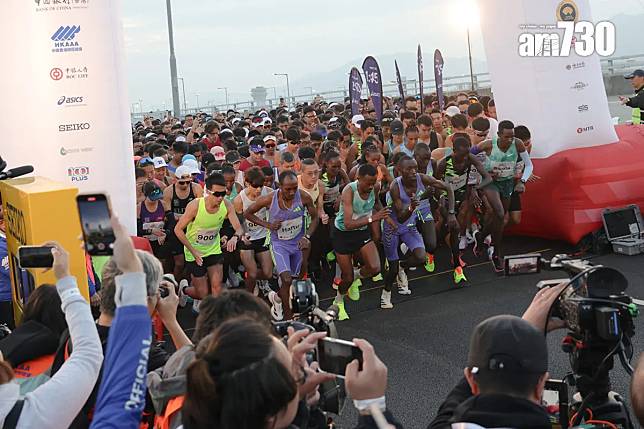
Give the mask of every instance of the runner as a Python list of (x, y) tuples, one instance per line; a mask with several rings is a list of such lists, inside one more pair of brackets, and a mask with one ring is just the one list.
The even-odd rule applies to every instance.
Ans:
[[(180, 288), (180, 294), (185, 294), (195, 299), (202, 299), (210, 293), (217, 297), (221, 291), (223, 275), (223, 263), (222, 244), (230, 252), (234, 251), (241, 237), (244, 237), (244, 231), (231, 203), (225, 200), (226, 193), (226, 185), (223, 175), (214, 172), (206, 180), (206, 187), (204, 193), (204, 197), (193, 200), (187, 206), (184, 213), (180, 218), (175, 228), (175, 234), (179, 240), (185, 247), (184, 251), (187, 267), (192, 275), (191, 286)], [(222, 241), (219, 232), (227, 218), (235, 230), (235, 234), (227, 241)]]
[(137, 235), (148, 239), (152, 247), (154, 255), (162, 260), (161, 247), (165, 244), (167, 235), (166, 230), (166, 214), (169, 210), (169, 206), (163, 201), (163, 192), (155, 182), (149, 181), (143, 185), (143, 192), (146, 197), (144, 201), (138, 204), (137, 209)]
[(391, 139), (387, 141), (384, 146), (383, 150), (388, 162), (390, 162), (395, 152), (399, 152), (396, 149), (404, 143), (404, 130), (403, 123), (396, 119), (391, 122)]
[[(358, 170), (358, 179), (346, 186), (342, 192), (339, 212), (335, 220), (332, 232), (333, 243), (338, 263), (341, 270), (341, 281), (338, 287), (338, 292), (334, 302), (339, 308), (338, 320), (345, 320), (349, 318), (344, 305), (344, 295), (348, 294), (350, 299), (359, 300), (359, 278), (368, 278), (380, 273), (381, 268), (377, 248), (371, 237), (369, 226), (374, 222), (378, 225), (380, 220), (387, 218), (391, 211), (387, 208), (381, 208), (380, 202), (376, 197), (380, 190), (377, 184), (377, 170), (372, 164), (364, 164)], [(358, 254), (363, 264), (362, 268), (354, 270), (353, 263), (353, 254)]]
[[(491, 233), (492, 237), (493, 250), (491, 254), (491, 260), (494, 268), (497, 273), (503, 272), (502, 259), (502, 240), (505, 214), (509, 207), (511, 196), (513, 192), (521, 193), (525, 191), (525, 184), (532, 174), (533, 165), (522, 141), (515, 137), (514, 126), (512, 122), (506, 120), (499, 123), (498, 134), (494, 139), (484, 141), (474, 148), (474, 152), (482, 151), (486, 152), (488, 157), (487, 169), (491, 174), (494, 181), (482, 189), (491, 207), (492, 211), (485, 220), (484, 225), (481, 231), (477, 231), (474, 235), (475, 242), (474, 249), (475, 254), (480, 253), (485, 236)], [(525, 163), (524, 171), (518, 183), (513, 182), (517, 161), (519, 157)]]
[[(454, 211), (460, 228), (450, 230), (449, 240), (452, 256), (452, 264), (454, 268), (453, 276), (455, 285), (467, 280), (463, 272), (464, 265), (460, 257), (461, 243), (464, 239), (468, 220), (470, 219), (476, 207), (480, 207), (481, 201), (476, 190), (470, 180), (474, 170), (484, 178), (477, 187), (484, 186), (490, 183), (492, 179), (476, 156), (470, 153), (470, 142), (465, 136), (459, 136), (454, 139), (453, 153), (444, 158), (439, 164), (436, 171), (436, 178), (450, 185), (453, 190), (455, 202)], [(445, 219), (445, 211), (448, 215), (451, 210), (445, 208), (444, 203), (440, 208)]]
[[(506, 218), (506, 225), (520, 224), (522, 215), (521, 194), (515, 191), (512, 195)], [(520, 125), (515, 128), (515, 137), (519, 139), (523, 142), (527, 152), (530, 154), (532, 149), (531, 136), (529, 129), (526, 126)], [(524, 162), (519, 158), (517, 162), (515, 174), (515, 182), (520, 180), (523, 174), (524, 168)], [(538, 180), (538, 176), (532, 175), (527, 181)]]
[[(312, 159), (302, 159), (302, 173), (298, 177), (298, 181), (299, 189), (307, 193), (311, 198), (314, 206), (318, 214), (321, 225), (328, 225), (329, 217), (324, 210), (324, 203), (325, 184), (319, 179), (320, 171), (318, 164)], [(308, 261), (308, 264), (302, 267), (302, 274), (304, 278), (307, 275), (309, 266), (313, 267), (313, 273), (316, 279), (320, 279), (321, 269), (321, 259), (323, 255), (321, 246), (317, 245), (302, 251), (304, 260)], [(313, 242), (318, 243), (322, 240), (321, 233), (322, 229), (319, 224), (312, 236)], [(307, 223), (311, 220), (307, 216)]]
[(399, 146), (395, 148), (394, 153), (401, 152), (410, 157), (413, 157), (413, 151), (416, 144), (418, 140), (419, 133), (418, 129), (415, 124), (411, 123), (406, 127), (404, 132), (405, 138), (404, 144)]
[[(163, 195), (163, 200), (172, 212), (177, 222), (185, 212), (187, 205), (195, 199), (203, 197), (203, 190), (198, 184), (193, 182), (189, 167), (179, 166), (174, 173), (176, 179), (175, 183), (165, 189)], [(167, 238), (168, 244), (168, 251), (174, 262), (173, 272), (175, 279), (181, 283), (185, 282), (184, 286), (188, 286), (188, 281), (184, 277), (185, 259), (183, 245), (176, 236), (173, 228)]]
[(432, 130), (433, 122), (432, 118), (428, 115), (420, 115), (417, 120), (417, 126), (419, 131), (419, 135), (418, 142), (427, 144), (431, 150), (435, 150), (443, 145), (443, 141), (441, 136), (436, 131)]
[[(253, 223), (245, 218), (243, 223), (250, 245), (242, 243), (239, 245), (241, 261), (245, 268), (246, 275), (245, 282), (247, 290), (252, 293), (256, 292), (257, 280), (270, 280), (273, 272), (273, 263), (267, 242), (268, 229), (258, 224)], [(245, 176), (247, 185), (233, 201), (236, 213), (240, 216), (259, 198), (267, 195), (273, 192), (271, 188), (264, 186), (264, 175), (259, 167), (251, 167), (246, 171)], [(263, 221), (267, 221), (269, 211), (263, 207), (256, 215)], [(259, 261), (260, 270), (257, 263)]]
[(325, 191), (323, 197), (323, 204), (324, 210), (330, 221), (325, 225), (319, 225), (318, 228), (321, 232), (322, 239), (320, 245), (323, 253), (329, 263), (335, 261), (335, 253), (334, 253), (330, 235), (332, 222), (334, 221), (340, 206), (341, 198), (341, 193), (345, 186), (349, 183), (349, 179), (346, 173), (342, 168), (342, 163), (338, 152), (331, 150), (324, 155), (325, 159), (322, 172), (321, 179), (325, 187)]
[[(279, 176), (280, 188), (270, 194), (260, 197), (248, 208), (244, 212), (244, 217), (249, 221), (257, 225), (263, 226), (271, 231), (271, 248), (277, 271), (280, 288), (278, 294), (268, 294), (272, 305), (271, 313), (276, 320), (291, 319), (293, 315), (290, 304), (290, 289), (294, 277), (298, 277), (302, 267), (308, 261), (303, 261), (302, 251), (311, 245), (310, 238), (318, 223), (318, 214), (309, 195), (298, 190), (298, 182), (297, 175), (291, 171), (284, 171)], [(264, 208), (269, 209), (269, 220), (263, 220), (255, 214)], [(305, 210), (310, 214), (311, 221), (306, 232), (304, 226)]]

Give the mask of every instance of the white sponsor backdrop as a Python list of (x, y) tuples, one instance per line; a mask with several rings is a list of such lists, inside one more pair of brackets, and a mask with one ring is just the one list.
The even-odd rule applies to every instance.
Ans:
[(132, 233), (136, 232), (134, 174), (132, 156), (129, 110), (124, 69), (124, 45), (121, 25), (119, 1), (92, 0), (3, 0), (0, 18), (0, 37), (3, 42), (3, 60), (0, 69), (0, 92), (4, 100), (0, 121), (3, 136), (0, 146), (0, 154), (11, 167), (32, 163), (36, 174), (78, 187), (81, 193), (105, 192), (110, 196), (114, 210)]
[[(519, 34), (528, 31), (533, 32), (545, 30), (525, 30), (520, 27), (527, 24), (542, 25), (557, 25), (557, 12), (562, 0), (478, 0), (486, 55), (499, 119), (510, 119), (517, 125), (524, 124), (530, 128), (534, 145), (531, 156), (542, 159), (564, 150), (605, 144), (616, 142), (618, 138), (612, 125), (598, 56), (580, 57), (572, 49), (569, 57), (519, 57)], [(566, 1), (575, 4), (578, 11), (579, 20), (592, 21), (589, 0)], [(555, 29), (546, 32), (563, 32)]]

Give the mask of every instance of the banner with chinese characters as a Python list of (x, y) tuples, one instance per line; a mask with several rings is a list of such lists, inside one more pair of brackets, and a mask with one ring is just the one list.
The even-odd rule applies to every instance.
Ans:
[(0, 34), (5, 42), (3, 56), (6, 60), (0, 68), (0, 91), (7, 102), (0, 118), (0, 126), (4, 131), (0, 154), (11, 167), (32, 163), (35, 174), (78, 187), (81, 193), (107, 193), (114, 210), (132, 233), (136, 232), (135, 187), (129, 108), (124, 67), (124, 50), (119, 1), (83, 0), (3, 0), (0, 18)]
[(361, 95), (363, 82), (359, 70), (355, 67), (353, 67), (350, 72), (349, 79), (349, 93), (350, 97), (351, 109), (352, 117), (361, 113)]
[(443, 88), (443, 72), (444, 62), (443, 57), (440, 50), (436, 49), (434, 55), (434, 72), (436, 88), (436, 92), (440, 111), (443, 111), (445, 106)]
[[(557, 27), (559, 22), (581, 23), (577, 28), (593, 26), (589, 0), (479, 0), (481, 25), (498, 118), (511, 120), (517, 125), (525, 125), (531, 130), (533, 143), (532, 156), (536, 158), (545, 158), (563, 150), (607, 144), (618, 141), (612, 124), (602, 74), (600, 60), (597, 53), (582, 52), (580, 34), (574, 36)], [(580, 56), (580, 52), (588, 55)]]
[(374, 107), (377, 123), (381, 124), (383, 112), (382, 83), (381, 74), (377, 61), (371, 56), (367, 56), (363, 62), (362, 68), (365, 76), (366, 82), (371, 98)]

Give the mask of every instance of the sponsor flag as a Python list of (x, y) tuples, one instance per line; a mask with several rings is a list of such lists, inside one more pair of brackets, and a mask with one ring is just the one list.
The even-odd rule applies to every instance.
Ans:
[(401, 105), (404, 105), (404, 98), (405, 98), (403, 86), (401, 77), (397, 62), (396, 60), (395, 63), (396, 77), (397, 81), (398, 89), (401, 100)]
[(360, 114), (361, 108), (361, 95), (363, 82), (359, 71), (355, 66), (351, 70), (349, 78), (349, 93), (350, 97), (351, 107), (352, 116)]
[(443, 111), (445, 103), (444, 104), (443, 83), (443, 71), (444, 61), (440, 50), (436, 49), (434, 55), (434, 73), (436, 88), (436, 92), (438, 100), (440, 110)]
[(418, 78), (419, 80), (420, 106), (420, 113), (423, 114), (423, 99), (424, 95), (423, 86), (423, 65), (421, 45), (419, 43), (417, 51)]
[(381, 73), (377, 61), (371, 55), (365, 58), (362, 66), (366, 81), (375, 111), (377, 124), (380, 124), (382, 119), (383, 111), (382, 84)]

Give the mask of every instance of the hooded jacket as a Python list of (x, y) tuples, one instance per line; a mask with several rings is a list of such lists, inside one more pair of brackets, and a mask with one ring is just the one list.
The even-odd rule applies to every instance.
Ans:
[(486, 428), (544, 429), (548, 429), (552, 427), (547, 413), (541, 406), (529, 400), (501, 394), (482, 394), (471, 397), (457, 407), (450, 421), (453, 429), (472, 429), (478, 426)]

